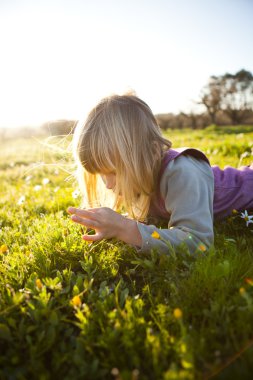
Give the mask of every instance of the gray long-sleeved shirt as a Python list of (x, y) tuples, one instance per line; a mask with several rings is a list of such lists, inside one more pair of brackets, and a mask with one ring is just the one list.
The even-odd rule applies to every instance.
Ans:
[[(173, 160), (167, 166), (160, 181), (160, 192), (165, 201), (165, 205), (166, 209), (170, 215), (168, 222), (168, 229), (160, 229), (153, 225), (146, 225), (142, 223), (137, 223), (137, 225), (142, 237), (142, 245), (138, 252), (150, 252), (152, 248), (157, 248), (160, 252), (169, 253), (169, 245), (175, 247), (185, 242), (192, 254), (198, 249), (203, 251), (213, 243), (213, 212), (214, 182), (213, 173), (211, 167), (203, 160), (194, 158), (188, 155), (182, 155)], [(159, 235), (161, 239), (156, 239), (151, 236), (155, 230)]]

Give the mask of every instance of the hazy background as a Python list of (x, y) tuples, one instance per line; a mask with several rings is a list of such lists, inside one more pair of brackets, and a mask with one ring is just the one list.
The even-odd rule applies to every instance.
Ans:
[(253, 0), (247, 0), (112, 0), (0, 0), (0, 41), (1, 45), (0, 72), (0, 127), (37, 124), (54, 119), (80, 119), (103, 96), (132, 89), (151, 106), (154, 113), (164, 113), (196, 110), (193, 100), (197, 100), (201, 89), (206, 83), (210, 75), (220, 75), (228, 71), (233, 73), (243, 68), (253, 72)]

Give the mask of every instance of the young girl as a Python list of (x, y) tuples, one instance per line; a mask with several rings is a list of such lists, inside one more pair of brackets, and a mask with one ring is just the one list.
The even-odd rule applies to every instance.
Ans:
[[(175, 247), (181, 244), (186, 244), (191, 252), (199, 250), (204, 251), (213, 244), (213, 218), (223, 218), (231, 214), (233, 209), (240, 210), (253, 209), (253, 166), (236, 169), (229, 167), (223, 171), (216, 166), (211, 167), (205, 155), (198, 150), (185, 148), (175, 150), (171, 149), (171, 142), (163, 138), (155, 118), (147, 104), (134, 95), (114, 95), (104, 99), (91, 110), (85, 123), (77, 127), (74, 134), (74, 153), (79, 169), (80, 183), (84, 180), (89, 205), (94, 208), (84, 209), (70, 207), (68, 211), (73, 221), (95, 231), (94, 235), (86, 234), (82, 236), (84, 240), (93, 242), (103, 239), (115, 238), (133, 246), (142, 252), (149, 252), (155, 247), (161, 252), (169, 252), (169, 246)], [(121, 204), (129, 214), (128, 218), (110, 208), (104, 207), (93, 207), (98, 201), (98, 177), (102, 178), (106, 188), (112, 190), (115, 198), (114, 210)], [(167, 222), (166, 228), (161, 229), (157, 227), (162, 220)], [(157, 226), (147, 223), (153, 218), (157, 222)]]

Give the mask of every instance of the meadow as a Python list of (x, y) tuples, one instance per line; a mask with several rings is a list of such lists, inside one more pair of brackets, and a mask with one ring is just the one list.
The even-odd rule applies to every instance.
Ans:
[[(253, 224), (247, 225), (240, 213), (234, 213), (226, 220), (215, 224), (215, 245), (207, 252), (203, 252), (194, 257), (182, 248), (165, 255), (155, 251), (150, 255), (139, 254), (131, 247), (113, 240), (103, 241), (90, 245), (81, 240), (82, 228), (70, 221), (66, 210), (68, 206), (78, 206), (81, 200), (77, 185), (71, 174), (73, 167), (70, 154), (53, 148), (31, 137), (26, 139), (11, 139), (1, 142), (0, 159), (0, 380), (15, 380), (84, 379), (91, 380), (108, 379), (117, 380), (224, 379), (251, 379), (253, 368)], [(163, 133), (173, 142), (173, 147), (188, 146), (199, 148), (206, 153), (212, 164), (238, 166), (247, 165), (253, 161), (253, 126), (222, 127), (211, 126), (204, 130), (169, 130)]]

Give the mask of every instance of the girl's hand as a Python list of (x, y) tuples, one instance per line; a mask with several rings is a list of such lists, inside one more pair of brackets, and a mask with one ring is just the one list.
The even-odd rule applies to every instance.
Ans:
[(81, 237), (87, 241), (98, 241), (104, 239), (116, 238), (125, 242), (129, 244), (132, 244), (140, 247), (141, 245), (142, 239), (136, 223), (134, 220), (128, 219), (117, 213), (111, 209), (106, 207), (87, 209), (80, 209), (72, 207), (69, 207), (67, 211), (72, 215), (71, 218), (74, 222), (78, 223), (88, 228), (91, 228), (95, 230), (95, 235), (90, 235), (86, 234)]

